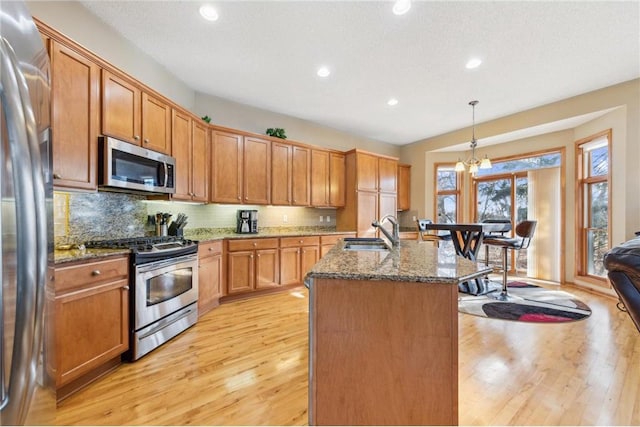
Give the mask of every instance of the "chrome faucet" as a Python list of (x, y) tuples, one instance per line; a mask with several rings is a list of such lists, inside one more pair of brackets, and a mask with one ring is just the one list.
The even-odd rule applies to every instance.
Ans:
[[(399, 245), (400, 240), (399, 235), (399, 225), (398, 221), (396, 217), (392, 215), (386, 215), (378, 221), (374, 220), (371, 225), (380, 229), (380, 231), (384, 234), (394, 247)], [(393, 234), (391, 234), (381, 225), (386, 219), (392, 224), (393, 228)]]

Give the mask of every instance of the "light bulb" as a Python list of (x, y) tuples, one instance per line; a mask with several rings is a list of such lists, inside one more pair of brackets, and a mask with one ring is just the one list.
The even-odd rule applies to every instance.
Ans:
[(492, 167), (491, 161), (490, 160), (487, 155), (485, 155), (480, 164), (480, 168), (483, 169), (491, 169)]
[(212, 21), (216, 21), (219, 17), (217, 12), (213, 7), (213, 6), (206, 4), (205, 4), (200, 7), (199, 11), (202, 17), (207, 20)]
[(474, 163), (469, 166), (469, 171), (472, 175), (473, 174), (477, 173), (478, 169), (478, 165), (475, 163)]
[(459, 158), (455, 166), (454, 171), (457, 172), (462, 172), (466, 169), (465, 168), (463, 163)]
[(395, 2), (392, 10), (395, 15), (402, 15), (406, 13), (410, 10), (411, 6), (411, 0), (396, 0), (396, 2)]

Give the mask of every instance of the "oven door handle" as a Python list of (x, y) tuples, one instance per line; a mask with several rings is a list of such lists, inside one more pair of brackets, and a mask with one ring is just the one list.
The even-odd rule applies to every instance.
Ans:
[(141, 340), (155, 334), (159, 331), (185, 317), (191, 314), (195, 310), (191, 309), (186, 310), (179, 316), (175, 318), (167, 319), (163, 319), (157, 322), (153, 328), (141, 335), (138, 339)]
[(165, 260), (157, 261), (149, 263), (136, 266), (136, 273), (145, 273), (150, 271), (154, 271), (168, 267), (176, 267), (193, 262), (197, 263), (198, 259), (197, 254), (190, 255), (176, 258), (170, 258)]

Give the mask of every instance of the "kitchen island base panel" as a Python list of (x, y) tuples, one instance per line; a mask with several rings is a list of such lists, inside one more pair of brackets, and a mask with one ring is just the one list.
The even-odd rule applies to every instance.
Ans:
[(310, 345), (310, 408), (309, 421), (311, 425), (458, 425), (458, 343), (457, 286), (450, 284), (324, 279), (315, 278), (310, 290)]

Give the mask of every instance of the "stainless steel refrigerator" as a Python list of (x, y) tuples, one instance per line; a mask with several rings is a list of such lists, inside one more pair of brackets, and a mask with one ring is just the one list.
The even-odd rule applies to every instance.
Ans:
[(55, 422), (55, 397), (52, 380), (54, 366), (51, 349), (51, 318), (53, 270), (52, 258), (53, 250), (51, 157), (50, 153), (49, 62), (43, 41), (24, 3), (12, 1), (0, 0), (0, 245), (2, 253), (0, 268), (2, 283), (0, 290), (0, 425), (51, 424)]

